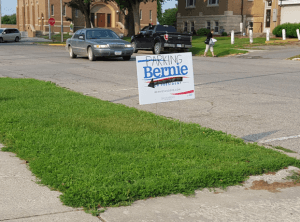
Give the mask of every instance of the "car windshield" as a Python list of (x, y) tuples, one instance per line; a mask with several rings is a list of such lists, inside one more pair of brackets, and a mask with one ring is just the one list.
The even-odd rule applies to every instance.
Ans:
[(5, 29), (0, 29), (0, 33), (2, 33), (4, 30)]
[(86, 38), (89, 39), (119, 39), (119, 36), (117, 34), (110, 30), (88, 30), (86, 33)]

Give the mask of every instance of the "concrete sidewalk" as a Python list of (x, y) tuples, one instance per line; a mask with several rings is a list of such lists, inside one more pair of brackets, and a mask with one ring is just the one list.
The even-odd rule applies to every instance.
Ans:
[[(123, 207), (109, 208), (98, 217), (94, 217), (80, 209), (63, 206), (59, 199), (60, 192), (52, 191), (47, 187), (35, 183), (36, 179), (28, 168), (25, 161), (21, 160), (12, 153), (0, 151), (0, 221), (17, 222), (51, 222), (55, 221), (60, 222), (94, 222), (98, 221), (109, 222), (177, 222), (181, 221), (188, 222), (211, 221), (234, 221), (238, 222), (243, 221), (281, 221), (299, 221), (300, 215), (300, 183), (296, 184), (283, 178), (292, 174), (292, 171), (300, 172), (300, 168), (292, 167), (280, 171), (275, 174), (265, 174), (261, 176), (252, 176), (245, 182), (243, 186), (235, 186), (227, 188), (226, 191), (219, 189), (211, 190), (205, 189), (196, 191), (195, 196), (187, 197), (180, 194), (135, 201), (131, 206)], [(295, 157), (300, 158), (300, 154), (289, 154)], [(0, 150), (3, 146), (0, 143)]]
[[(12, 153), (0, 151), (0, 221), (15, 222), (55, 222), (53, 221), (62, 222), (99, 222), (100, 219), (84, 212), (82, 209), (78, 209), (65, 206), (61, 203), (59, 197), (61, 193), (56, 191), (52, 191), (47, 187), (35, 183), (36, 179), (26, 165), (25, 161), (21, 160)], [(0, 143), (0, 149), (3, 147)]]

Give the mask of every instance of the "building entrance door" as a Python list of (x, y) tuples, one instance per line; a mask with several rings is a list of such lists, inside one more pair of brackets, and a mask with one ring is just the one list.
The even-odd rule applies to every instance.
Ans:
[(271, 14), (271, 10), (269, 9), (267, 10), (266, 11), (266, 28), (269, 28), (270, 26)]
[(105, 27), (105, 13), (97, 13), (97, 27)]
[(107, 27), (111, 27), (111, 14), (107, 14)]

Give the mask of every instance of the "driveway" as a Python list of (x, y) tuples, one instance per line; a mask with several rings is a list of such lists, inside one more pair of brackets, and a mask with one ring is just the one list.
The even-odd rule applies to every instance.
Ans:
[[(284, 58), (300, 54), (300, 46), (282, 49), (277, 48), (251, 52), (247, 55), (238, 57), (237, 56), (224, 58), (194, 57), (193, 62), (194, 66), (196, 99), (183, 101), (140, 106), (138, 100), (137, 78), (135, 64), (135, 56), (143, 54), (134, 54), (130, 62), (120, 59), (105, 59), (91, 62), (86, 58), (70, 59), (63, 47), (55, 47), (31, 45), (0, 44), (0, 77), (31, 78), (54, 82), (61, 86), (101, 99), (153, 112), (162, 115), (179, 119), (183, 121), (198, 123), (203, 126), (223, 131), (242, 138), (247, 141), (256, 142), (263, 144), (284, 147), (300, 153), (300, 101), (300, 68), (300, 61), (289, 61)], [(243, 190), (245, 188), (233, 188), (226, 192), (217, 194), (200, 191), (192, 199), (179, 195), (136, 202), (132, 207), (113, 208), (109, 209), (100, 217), (108, 222), (117, 221), (214, 221), (298, 221), (300, 214), (300, 193), (299, 187), (293, 187), (274, 194), (268, 191)]]

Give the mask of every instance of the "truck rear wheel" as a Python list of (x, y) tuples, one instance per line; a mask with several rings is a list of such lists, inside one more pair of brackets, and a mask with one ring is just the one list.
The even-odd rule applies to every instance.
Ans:
[(154, 54), (160, 54), (162, 51), (161, 43), (160, 42), (156, 42), (158, 43), (155, 43), (153, 51)]
[(137, 53), (138, 51), (136, 48), (136, 44), (134, 40), (132, 43), (131, 43), (134, 50), (134, 53)]

